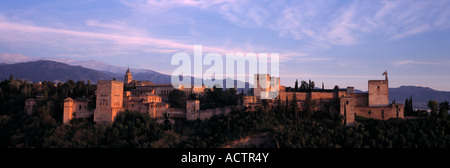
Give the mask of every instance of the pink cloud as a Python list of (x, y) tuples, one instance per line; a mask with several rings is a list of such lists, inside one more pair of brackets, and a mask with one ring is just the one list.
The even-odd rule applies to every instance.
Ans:
[[(193, 44), (188, 44), (177, 42), (172, 40), (155, 38), (142, 36), (131, 36), (105, 33), (91, 32), (72, 30), (52, 28), (43, 27), (26, 24), (4, 22), (4, 21), (0, 23), (0, 31), (8, 36), (7, 40), (14, 41), (32, 41), (41, 43), (43, 42), (56, 45), (62, 41), (71, 42), (75, 42), (78, 44), (85, 44), (100, 43), (106, 40), (114, 43), (118, 45), (133, 46), (148, 46), (158, 48), (152, 51), (161, 51), (166, 54), (169, 51), (193, 51)], [(219, 52), (224, 53), (228, 51), (227, 49), (211, 46), (203, 46), (203, 50), (206, 52)], [(90, 22), (89, 25), (96, 25), (96, 22)]]

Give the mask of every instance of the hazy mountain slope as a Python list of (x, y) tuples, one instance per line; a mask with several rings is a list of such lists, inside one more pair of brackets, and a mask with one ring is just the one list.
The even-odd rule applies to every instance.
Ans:
[(89, 80), (94, 83), (99, 80), (110, 80), (113, 78), (106, 74), (92, 69), (84, 68), (80, 66), (73, 66), (58, 62), (41, 60), (39, 61), (29, 62), (10, 64), (6, 64), (0, 65), (0, 79), (8, 79), (11, 73), (15, 79), (23, 79), (32, 81), (36, 82), (43, 81), (48, 81), (57, 82), (59, 81), (64, 82), (68, 80), (72, 80), (76, 81), (81, 80)]
[(450, 92), (442, 91), (438, 91), (427, 87), (409, 86), (402, 86), (398, 88), (391, 88), (389, 89), (390, 101), (396, 100), (398, 104), (399, 103), (404, 103), (406, 99), (412, 96), (414, 108), (427, 109), (427, 104), (429, 100), (435, 100), (439, 102), (446, 101), (450, 101)]

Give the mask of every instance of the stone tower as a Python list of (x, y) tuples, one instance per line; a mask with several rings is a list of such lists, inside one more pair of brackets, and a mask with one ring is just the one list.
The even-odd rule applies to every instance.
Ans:
[(369, 80), (368, 85), (368, 105), (371, 106), (385, 106), (389, 105), (389, 97), (388, 84), (388, 80)]
[(107, 124), (112, 123), (117, 113), (122, 110), (123, 105), (123, 85), (125, 84), (120, 81), (98, 81), (97, 83), (96, 104), (96, 108), (94, 112), (94, 121), (97, 122)]
[(199, 119), (200, 115), (199, 117), (200, 104), (199, 100), (187, 100), (186, 103), (186, 119), (189, 120), (194, 120)]
[(352, 97), (341, 97), (340, 100), (340, 113), (344, 118), (344, 125), (350, 126), (354, 124), (355, 120), (355, 110), (356, 102), (354, 98)]
[(74, 100), (69, 97), (68, 99), (67, 97), (64, 101), (63, 119), (63, 123), (66, 124), (70, 122), (70, 121), (73, 117), (73, 114), (75, 107), (76, 109)]
[(268, 96), (265, 94), (267, 94), (270, 88), (270, 75), (266, 74), (255, 74), (254, 77), (255, 86), (254, 91), (254, 96), (255, 96), (259, 99), (261, 99)]
[(278, 95), (280, 84), (280, 78), (278, 77), (271, 76), (268, 74), (255, 74), (254, 77), (255, 86), (254, 91), (254, 97), (255, 95), (257, 99), (273, 99), (277, 97), (278, 97)]
[(125, 75), (124, 76), (124, 84), (126, 85), (131, 83), (132, 81), (132, 76), (130, 71), (129, 68), (128, 68)]

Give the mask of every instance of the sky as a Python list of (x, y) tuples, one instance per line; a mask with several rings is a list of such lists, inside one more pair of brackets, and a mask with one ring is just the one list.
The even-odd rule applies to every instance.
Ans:
[(388, 70), (390, 87), (398, 87), (404, 85), (430, 87), (437, 90), (450, 91), (450, 1), (446, 0), (313, 0), (274, 1), (270, 0), (89, 0), (65, 1), (36, 0), (16, 0), (12, 1), (0, 1), (0, 57), (12, 56), (16, 59), (37, 57), (79, 60), (95, 60), (114, 65), (154, 70), (166, 74), (171, 74), (178, 66), (171, 65), (172, 56), (179, 52), (193, 53), (194, 45), (202, 45), (204, 54), (215, 51), (223, 56), (229, 52), (279, 53), (281, 85), (293, 86), (296, 79), (300, 80), (313, 80), (320, 88), (322, 81), (326, 88), (353, 86), (357, 89), (367, 90), (367, 80), (385, 79), (381, 73)]

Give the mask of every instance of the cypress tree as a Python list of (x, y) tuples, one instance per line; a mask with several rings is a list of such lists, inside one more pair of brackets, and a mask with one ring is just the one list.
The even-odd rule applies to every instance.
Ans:
[(13, 81), (14, 79), (12, 73), (10, 75), (9, 81)]

